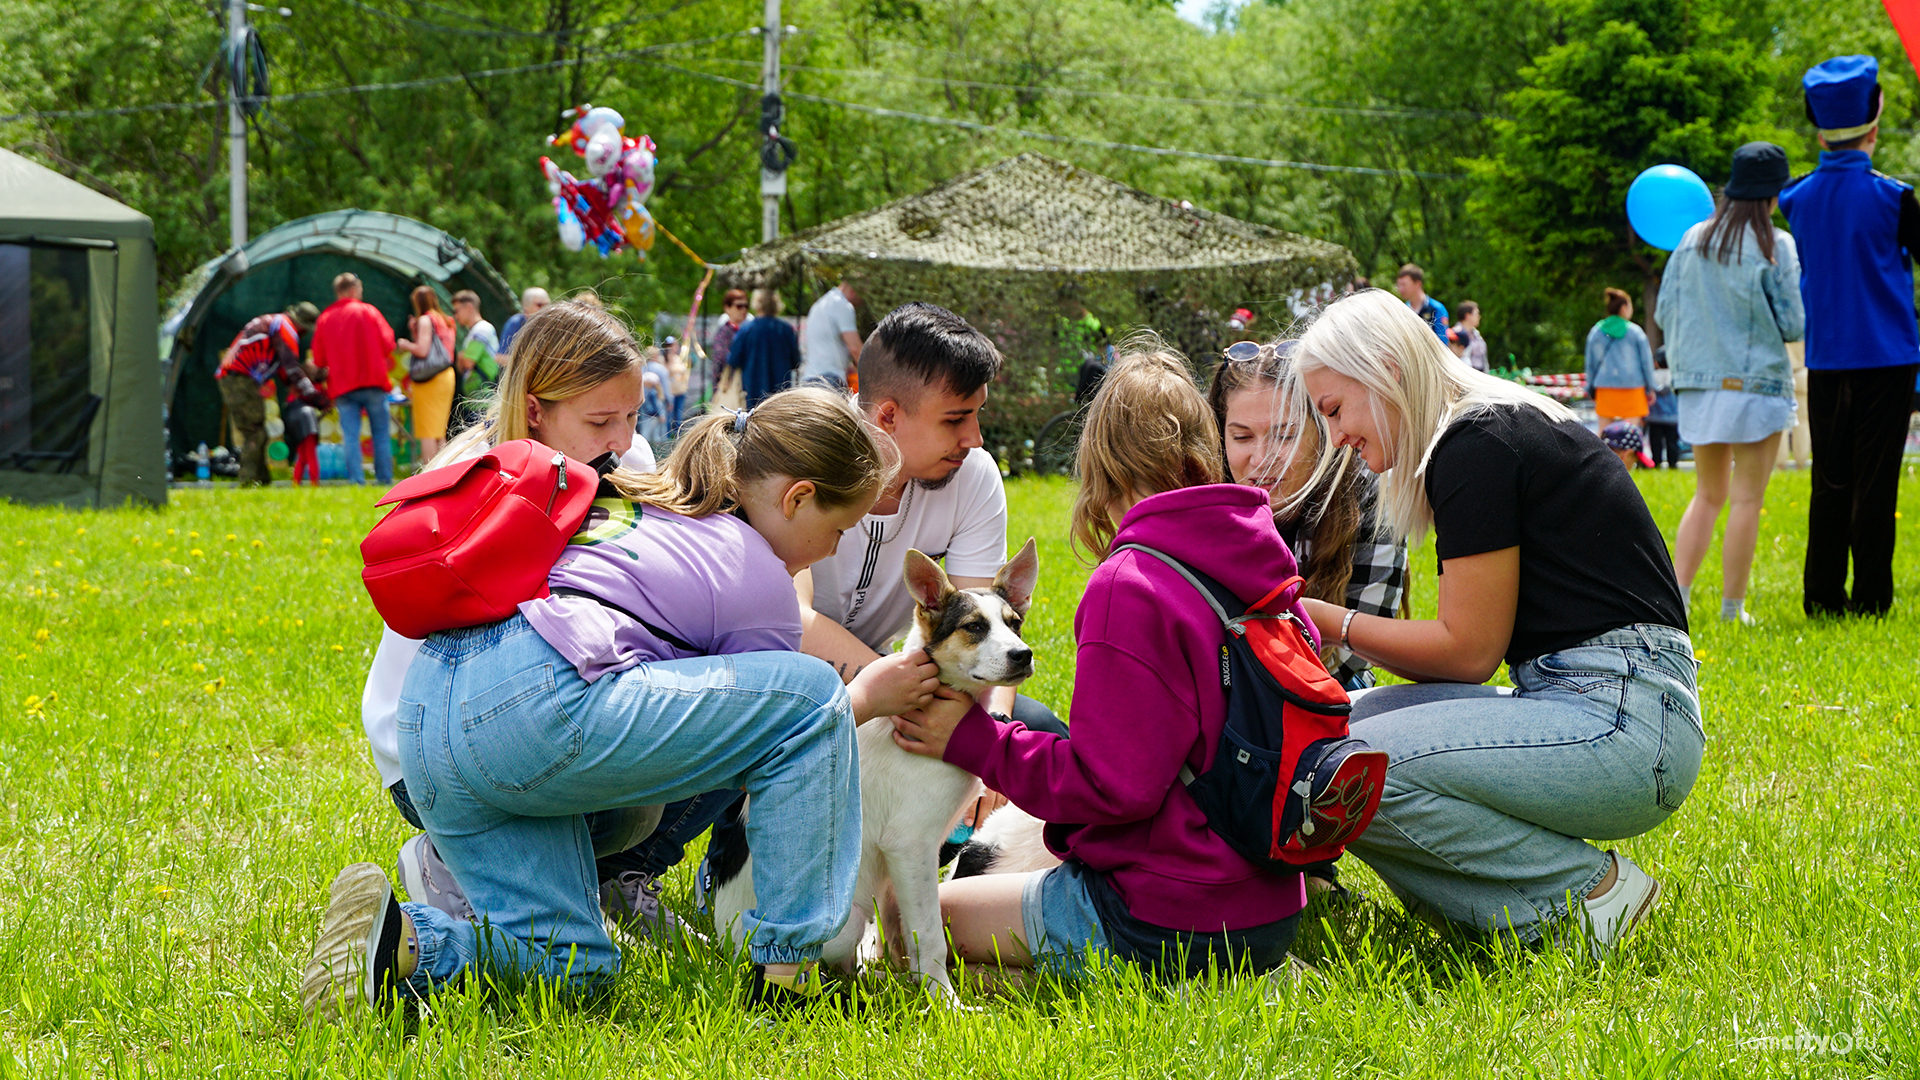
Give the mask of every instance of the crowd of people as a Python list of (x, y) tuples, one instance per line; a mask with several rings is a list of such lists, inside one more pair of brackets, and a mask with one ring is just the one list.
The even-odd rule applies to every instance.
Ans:
[[(1196, 384), (1187, 361), (1149, 331), (1122, 339), (1090, 403), (1077, 457), (1079, 489), (1063, 533), (1096, 564), (1074, 618), (1074, 681), (1066, 717), (1007, 687), (972, 696), (939, 683), (928, 651), (900, 651), (916, 602), (898, 570), (908, 550), (938, 553), (955, 588), (989, 587), (1008, 554), (1006, 491), (979, 424), (1003, 361), (992, 340), (950, 310), (913, 302), (889, 311), (863, 340), (845, 326), (859, 293), (842, 286), (816, 305), (805, 382), (789, 387), (795, 342), (772, 293), (728, 293), (712, 362), (739, 377), (743, 402), (687, 421), (662, 462), (635, 432), (660, 373), (620, 320), (580, 299), (551, 303), (509, 328), (512, 352), (482, 419), (439, 450), (432, 469), (529, 437), (580, 461), (608, 461), (596, 508), (547, 575), (549, 590), (503, 621), (409, 639), (388, 628), (369, 669), (362, 716), (383, 787), (415, 830), (396, 858), (405, 902), (382, 867), (358, 862), (338, 874), (300, 992), (309, 1015), (326, 1016), (445, 991), (489, 970), (532, 973), (578, 987), (602, 986), (622, 964), (608, 925), (642, 941), (691, 932), (662, 901), (661, 879), (712, 824), (741, 824), (752, 843), (751, 1003), (780, 1010), (831, 996), (820, 953), (849, 917), (861, 844), (856, 725), (890, 724), (898, 746), (973, 773), (995, 794), (965, 812), (976, 824), (1008, 799), (1043, 823), (1052, 868), (947, 881), (939, 899), (957, 954), (971, 963), (1072, 971), (1102, 953), (1176, 980), (1212, 964), (1263, 972), (1283, 965), (1311, 895), (1355, 903), (1330, 862), (1287, 873), (1254, 864), (1213, 830), (1186, 784), (1218, 755), (1229, 702), (1220, 663), (1226, 632), (1204, 596), (1147, 545), (1208, 576), (1246, 603), (1277, 596), (1353, 703), (1351, 730), (1390, 760), (1377, 815), (1347, 846), (1409, 911), (1450, 933), (1611, 952), (1653, 911), (1662, 884), (1616, 846), (1662, 825), (1693, 791), (1706, 744), (1687, 600), (1718, 510), (1731, 496), (1722, 618), (1739, 619), (1756, 506), (1791, 394), (1783, 344), (1807, 328), (1815, 401), (1815, 525), (1807, 551), (1807, 611), (1884, 614), (1892, 593), (1876, 566), (1888, 393), (1905, 411), (1920, 363), (1908, 271), (1882, 257), (1905, 246), (1912, 190), (1865, 169), (1880, 99), (1860, 58), (1841, 58), (1807, 74), (1808, 100), (1826, 148), (1819, 171), (1790, 186), (1779, 147), (1743, 146), (1719, 208), (1677, 250), (1656, 313), (1669, 338), (1664, 368), (1620, 293), (1588, 340), (1597, 408), (1635, 428), (1660, 405), (1653, 373), (1668, 369), (1680, 436), (1694, 442), (1699, 482), (1672, 555), (1624, 461), (1562, 403), (1465, 362), (1417, 266), (1402, 268), (1397, 296), (1365, 287), (1326, 305), (1297, 337), (1231, 343)], [(1411, 618), (1409, 548), (1433, 536), (1435, 617)], [(442, 332), (430, 297), (415, 300), (414, 355)], [(256, 362), (283, 365), (287, 327), (268, 321)], [(1852, 596), (1831, 580), (1834, 552), (1856, 560)], [(1771, 226), (1776, 198), (1796, 231)]]
[(239, 445), (240, 484), (269, 484), (266, 396), (277, 396), (293, 482), (321, 482), (317, 455), (321, 415), (334, 410), (345, 447), (345, 479), (354, 484), (365, 483), (365, 459), (360, 447), (363, 420), (371, 441), (375, 481), (385, 485), (394, 481), (393, 412), (396, 360), (407, 360), (402, 383), (418, 462), (436, 455), (449, 436), (479, 424), (499, 385), (509, 344), (526, 319), (551, 302), (545, 290), (534, 287), (523, 294), (522, 305), (500, 333), (481, 313), (479, 296), (469, 289), (452, 293), (450, 316), (443, 308), (433, 286), (416, 286), (410, 294), (406, 336), (398, 336), (385, 314), (364, 299), (364, 283), (348, 271), (333, 279), (334, 301), (324, 312), (305, 300), (249, 321), (224, 351), (216, 374), (226, 419)]

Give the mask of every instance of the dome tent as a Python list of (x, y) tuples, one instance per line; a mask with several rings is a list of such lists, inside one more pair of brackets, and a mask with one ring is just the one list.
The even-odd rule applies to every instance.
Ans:
[(131, 499), (163, 505), (166, 495), (154, 322), (157, 310), (153, 225), (147, 216), (19, 155), (0, 149), (0, 499), (81, 507), (119, 505)]
[(364, 298), (404, 334), (410, 312), (409, 295), (419, 285), (431, 286), (449, 312), (451, 294), (467, 288), (479, 295), (482, 315), (498, 327), (518, 308), (518, 300), (506, 280), (466, 243), (416, 219), (349, 208), (283, 223), (198, 269), (178, 292), (160, 333), (165, 399), (168, 403), (168, 448), (178, 464), (201, 442), (216, 445), (222, 436), (221, 400), (213, 379), (223, 351), (247, 320), (305, 299), (323, 310), (335, 300), (331, 281), (341, 272), (354, 272), (363, 282)]
[(1151, 194), (1040, 153), (1025, 153), (957, 176), (914, 195), (742, 251), (739, 260), (716, 269), (724, 287), (781, 287), (813, 275), (831, 283), (846, 276), (860, 288), (872, 319), (905, 302), (921, 299), (948, 307), (991, 336), (1007, 358), (1007, 372), (982, 423), (1010, 441), (1030, 434), (1047, 415), (1070, 407), (1078, 359), (1062, 347), (1059, 331), (1063, 301), (1083, 302), (1107, 327), (1152, 326), (1199, 365), (1211, 360), (1229, 311), (1262, 301), (1287, 307), (1345, 284), (1359, 271), (1351, 253), (1338, 245), (1214, 213)]

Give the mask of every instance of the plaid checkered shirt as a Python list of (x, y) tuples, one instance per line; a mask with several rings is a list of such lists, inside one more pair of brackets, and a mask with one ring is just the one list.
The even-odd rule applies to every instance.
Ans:
[[(1345, 606), (1359, 612), (1390, 618), (1396, 617), (1406, 588), (1408, 569), (1407, 545), (1377, 523), (1371, 506), (1353, 543), (1353, 572), (1346, 590)], [(1345, 648), (1336, 648), (1330, 674), (1349, 688), (1374, 685), (1371, 664)], [(1311, 539), (1303, 534), (1294, 547), (1295, 557), (1303, 567), (1310, 557)]]

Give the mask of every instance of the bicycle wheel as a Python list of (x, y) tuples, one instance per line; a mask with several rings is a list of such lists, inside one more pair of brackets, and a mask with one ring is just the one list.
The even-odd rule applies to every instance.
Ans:
[(1033, 459), (1035, 471), (1042, 475), (1075, 476), (1077, 448), (1084, 416), (1080, 410), (1069, 410), (1049, 418), (1034, 439)]

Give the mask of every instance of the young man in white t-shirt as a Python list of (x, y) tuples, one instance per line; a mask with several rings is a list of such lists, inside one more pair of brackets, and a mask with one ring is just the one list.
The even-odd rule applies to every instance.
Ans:
[[(902, 455), (901, 474), (858, 526), (844, 535), (837, 552), (794, 579), (802, 601), (803, 651), (832, 663), (846, 682), (893, 647), (910, 629), (914, 605), (901, 574), (906, 550), (917, 549), (941, 562), (956, 588), (988, 587), (1007, 557), (1007, 505), (998, 465), (982, 445), (979, 415), (1003, 360), (990, 341), (958, 315), (929, 303), (911, 303), (891, 311), (868, 339), (863, 350), (859, 401), (868, 418), (892, 436)], [(1046, 706), (1009, 688), (994, 688), (982, 702), (989, 711), (1064, 736), (1068, 730)], [(963, 817), (962, 827), (970, 827), (1005, 800), (993, 795)]]

